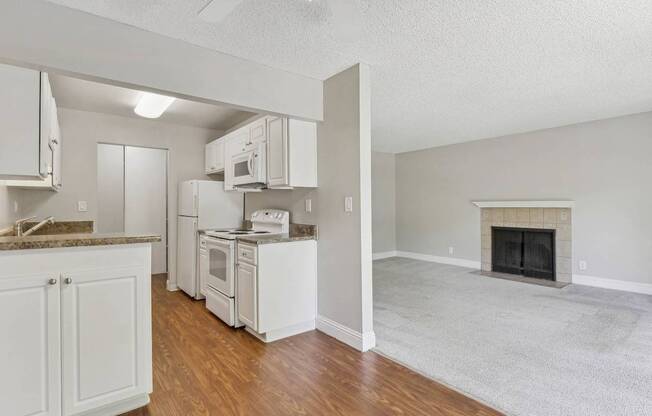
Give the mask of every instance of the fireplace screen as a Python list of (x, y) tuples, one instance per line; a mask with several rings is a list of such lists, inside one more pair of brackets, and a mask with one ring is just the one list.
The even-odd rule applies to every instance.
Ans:
[(551, 280), (555, 280), (555, 249), (554, 245), (555, 237), (555, 230), (531, 229), (500, 227), (492, 227), (492, 271), (508, 273)]

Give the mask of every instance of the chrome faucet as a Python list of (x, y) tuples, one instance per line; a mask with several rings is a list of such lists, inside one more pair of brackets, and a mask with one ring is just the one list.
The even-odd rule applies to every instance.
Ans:
[(16, 229), (16, 234), (18, 237), (27, 236), (33, 233), (47, 224), (54, 224), (54, 218), (55, 217), (51, 216), (46, 218), (32, 227), (26, 231), (23, 231), (23, 224), (28, 221), (35, 219), (37, 217), (32, 217), (21, 219), (16, 221), (15, 225)]

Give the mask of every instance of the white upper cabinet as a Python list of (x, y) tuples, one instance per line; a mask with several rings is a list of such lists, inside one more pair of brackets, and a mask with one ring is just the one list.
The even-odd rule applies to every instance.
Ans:
[(51, 174), (52, 188), (56, 190), (60, 190), (62, 186), (62, 171), (63, 167), (62, 162), (62, 138), (58, 119), (56, 102), (53, 96), (51, 99), (50, 115), (51, 113), (50, 124), (51, 128), (50, 133), (49, 147), (52, 153)]
[(3, 128), (3, 132), (0, 136), (0, 179), (7, 179), (0, 184), (7, 186), (34, 189), (60, 190), (62, 184), (62, 154), (61, 137), (57, 114), (57, 108), (50, 86), (48, 74), (28, 69), (4, 65), (0, 65), (0, 124)]
[(206, 174), (212, 174), (216, 173), (223, 172), (225, 167), (225, 144), (226, 140), (224, 138), (220, 138), (211, 142), (206, 145), (205, 152), (205, 170)]
[(249, 126), (249, 140), (248, 144), (259, 142), (264, 142), (266, 139), (266, 120), (263, 118), (252, 122)]
[[(231, 158), (246, 151), (247, 146), (260, 143), (266, 147), (266, 186), (271, 189), (289, 189), (297, 187), (318, 187), (317, 160), (317, 123), (286, 118), (269, 116), (260, 118), (231, 132), (225, 136), (206, 145), (206, 174), (224, 171), (225, 190), (234, 190)], [(213, 148), (218, 142), (222, 147), (218, 149)]]
[[(42, 139), (45, 140), (44, 145), (47, 146), (47, 134), (49, 129), (44, 128), (42, 132), (41, 126), (45, 127), (48, 123), (40, 123), (41, 99), (41, 75), (38, 71), (5, 65), (0, 65), (0, 123), (2, 130), (0, 137), (0, 176), (6, 179), (38, 179), (47, 175), (47, 159), (41, 159), (42, 151)], [(45, 115), (49, 114), (49, 97), (48, 95)], [(48, 92), (50, 88), (44, 87), (44, 95)]]
[(279, 117), (267, 117), (267, 176), (269, 188), (317, 187), (317, 144), (316, 123)]

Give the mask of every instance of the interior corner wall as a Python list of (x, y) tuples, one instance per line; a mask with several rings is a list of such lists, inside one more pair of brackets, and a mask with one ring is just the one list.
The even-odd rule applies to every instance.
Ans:
[[(192, 179), (212, 179), (204, 174), (204, 152), (206, 141), (219, 136), (219, 132), (212, 130), (166, 123), (151, 120), (60, 108), (58, 113), (63, 140), (62, 144), (63, 154), (62, 190), (58, 192), (39, 190), (17, 190), (20, 215), (44, 217), (53, 215), (57, 221), (70, 220), (97, 220), (97, 143), (108, 143), (159, 148), (169, 149), (168, 182), (168, 280), (172, 288), (176, 283), (176, 271), (177, 191), (179, 182)], [(87, 201), (88, 212), (77, 212), (77, 204), (80, 200)]]
[[(472, 204), (471, 200), (573, 200), (576, 204), (572, 211), (573, 257), (573, 274), (648, 285), (652, 283), (652, 223), (650, 219), (652, 200), (649, 190), (652, 179), (652, 112), (538, 131), (405, 153), (396, 155), (397, 250), (480, 262), (480, 209)], [(579, 271), (579, 260), (587, 261), (587, 269)], [(449, 254), (448, 247), (453, 247), (454, 255)]]
[[(246, 216), (250, 215), (255, 209), (270, 208), (285, 209), (291, 211), (291, 222), (317, 224), (319, 229), (318, 252), (318, 321), (325, 322), (336, 331), (329, 333), (359, 349), (367, 349), (373, 346), (371, 295), (371, 158), (370, 142), (369, 87), (368, 66), (356, 65), (324, 81), (324, 121), (318, 124), (318, 175), (319, 187), (315, 189), (267, 190), (260, 193), (249, 193), (246, 197)], [(353, 212), (347, 213), (344, 209), (345, 196), (353, 196)], [(306, 213), (304, 202), (308, 198), (312, 199), (312, 213)]]
[(374, 255), (381, 255), (396, 251), (396, 172), (395, 155), (391, 153), (372, 152), (371, 160), (372, 164), (372, 203), (373, 225), (373, 251)]

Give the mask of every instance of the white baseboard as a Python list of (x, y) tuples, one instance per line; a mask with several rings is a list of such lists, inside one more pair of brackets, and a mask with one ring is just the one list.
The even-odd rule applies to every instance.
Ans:
[(149, 394), (145, 393), (140, 395), (114, 403), (109, 404), (92, 410), (88, 410), (77, 414), (81, 416), (109, 416), (122, 414), (145, 406), (150, 402)]
[(652, 295), (652, 284), (626, 281), (585, 275), (573, 274), (572, 279), (573, 284), (589, 286), (637, 293), (643, 294)]
[(361, 333), (323, 316), (318, 316), (316, 322), (316, 328), (320, 331), (358, 350), (363, 352), (375, 347), (375, 333), (372, 331), (364, 333)]
[(178, 286), (174, 283), (172, 283), (168, 280), (167, 282), (166, 280), (166, 287), (168, 291), (177, 291), (179, 290)]
[(373, 253), (372, 258), (374, 260), (378, 260), (397, 256), (397, 252), (395, 249), (394, 251), (390, 251), (384, 252)]
[(303, 333), (309, 331), (314, 330), (316, 327), (315, 320), (311, 320), (297, 324), (287, 327), (270, 331), (264, 334), (260, 334), (248, 327), (245, 327), (245, 330), (257, 338), (266, 343), (268, 343), (285, 338)]
[(408, 258), (425, 261), (452, 265), (470, 268), (479, 269), (481, 268), (481, 264), (479, 261), (450, 257), (437, 256), (418, 253), (402, 251), (396, 251), (396, 256), (401, 257)]

